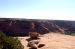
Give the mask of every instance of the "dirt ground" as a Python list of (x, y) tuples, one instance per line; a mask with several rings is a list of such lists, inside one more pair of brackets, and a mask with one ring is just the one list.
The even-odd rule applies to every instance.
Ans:
[[(39, 38), (41, 44), (42, 43), (46, 45), (40, 48), (37, 49), (75, 49), (75, 36), (67, 35), (56, 33), (47, 33), (49, 34), (45, 34), (41, 37), (39, 37), (40, 39)], [(18, 37), (24, 47), (24, 49), (29, 49), (29, 47), (27, 47), (27, 43), (28, 43), (26, 39), (30, 38), (28, 37)]]

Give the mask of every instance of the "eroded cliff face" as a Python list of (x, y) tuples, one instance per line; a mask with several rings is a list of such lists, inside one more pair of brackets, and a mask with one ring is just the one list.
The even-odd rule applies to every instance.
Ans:
[[(0, 30), (7, 34), (7, 35), (12, 35), (12, 36), (25, 36), (25, 35), (28, 35), (29, 32), (37, 32), (41, 34), (45, 34), (50, 32), (60, 32), (60, 33), (63, 33), (64, 35), (65, 29), (67, 29), (70, 30), (71, 29), (74, 30), (75, 27), (73, 28), (73, 26), (72, 27), (70, 22), (68, 22), (67, 21), (65, 22), (65, 21), (54, 21), (54, 20), (30, 20), (30, 19), (23, 19), (23, 20), (20, 20), (20, 19), (14, 20), (14, 18), (13, 19), (3, 19), (2, 21), (0, 20)], [(73, 24), (72, 25), (73, 25)]]

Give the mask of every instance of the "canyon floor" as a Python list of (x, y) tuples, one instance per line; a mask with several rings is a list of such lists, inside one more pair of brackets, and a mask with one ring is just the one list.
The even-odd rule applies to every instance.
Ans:
[[(67, 35), (56, 33), (47, 33), (49, 34), (45, 34), (41, 37), (38, 37), (41, 39), (37, 39), (41, 41), (39, 42), (44, 44), (46, 45), (40, 48), (37, 49), (75, 49), (75, 36)], [(28, 37), (18, 37), (24, 47), (24, 49), (29, 49), (29, 47), (27, 47), (27, 43), (28, 43), (26, 39), (30, 38)]]

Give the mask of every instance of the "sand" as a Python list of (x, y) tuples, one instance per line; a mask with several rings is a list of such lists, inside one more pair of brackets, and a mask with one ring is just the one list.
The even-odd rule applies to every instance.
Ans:
[[(39, 38), (41, 44), (42, 43), (46, 45), (40, 48), (37, 49), (75, 49), (75, 36), (67, 35), (56, 33), (47, 33), (49, 34), (45, 34), (41, 37), (39, 37), (40, 39)], [(29, 47), (27, 47), (27, 43), (28, 43), (26, 39), (30, 38), (28, 37), (18, 37), (24, 47), (24, 49), (29, 49)]]

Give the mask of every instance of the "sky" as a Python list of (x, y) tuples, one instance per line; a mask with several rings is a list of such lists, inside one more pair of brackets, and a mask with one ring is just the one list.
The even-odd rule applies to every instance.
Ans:
[(21, 18), (34, 19), (48, 19), (61, 20), (75, 20), (75, 0), (0, 0), (0, 18)]

